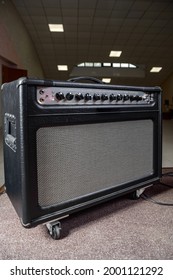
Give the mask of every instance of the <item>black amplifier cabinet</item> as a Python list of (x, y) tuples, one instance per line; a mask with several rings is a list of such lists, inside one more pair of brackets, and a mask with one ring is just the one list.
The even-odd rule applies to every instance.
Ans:
[(5, 182), (7, 193), (21, 220), (22, 224), (26, 227), (32, 227), (86, 208), (151, 184), (159, 179), (161, 175), (161, 89), (157, 87), (131, 87), (92, 83), (51, 81), (22, 78), (21, 79), (2, 85), (4, 130), (4, 156)]

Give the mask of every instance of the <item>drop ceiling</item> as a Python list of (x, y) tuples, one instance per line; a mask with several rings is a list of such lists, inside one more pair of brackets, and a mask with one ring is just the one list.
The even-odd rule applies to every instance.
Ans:
[[(97, 71), (93, 72), (91, 68), (86, 71), (87, 75), (95, 74), (94, 76), (100, 78), (111, 78), (111, 83), (115, 84), (154, 85), (161, 85), (173, 72), (173, 0), (84, 0), (11, 0), (18, 12), (31, 37), (43, 68), (45, 74), (45, 78), (51, 79), (66, 80), (73, 74), (76, 66), (83, 62), (94, 62), (131, 63), (139, 66), (144, 72), (144, 76), (127, 75), (117, 74), (118, 69), (112, 69), (112, 72), (101, 68), (102, 73), (98, 76)], [(50, 32), (48, 24), (63, 24), (64, 32)], [(111, 50), (123, 51), (120, 57), (108, 57)], [(150, 69), (155, 66), (163, 68), (159, 73), (150, 73)], [(58, 71), (57, 65), (68, 65), (68, 71)], [(80, 70), (78, 69), (78, 73), (80, 76)], [(108, 77), (109, 72), (112, 76)]]

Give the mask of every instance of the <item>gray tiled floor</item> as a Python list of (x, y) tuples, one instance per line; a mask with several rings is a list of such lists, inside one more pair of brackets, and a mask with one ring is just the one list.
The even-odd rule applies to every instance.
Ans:
[[(163, 150), (162, 157), (162, 166), (165, 167), (173, 167), (173, 120), (164, 120), (163, 123), (163, 147), (162, 152)], [(4, 182), (4, 175), (3, 162), (3, 158), (2, 139), (2, 133), (0, 133), (0, 184), (1, 186)]]

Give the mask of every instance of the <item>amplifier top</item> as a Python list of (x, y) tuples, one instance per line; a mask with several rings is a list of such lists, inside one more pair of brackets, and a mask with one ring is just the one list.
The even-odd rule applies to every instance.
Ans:
[(121, 90), (100, 88), (66, 87), (59, 87), (61, 86), (53, 87), (46, 87), (42, 86), (42, 87), (38, 86), (36, 91), (37, 101), (39, 104), (44, 105), (75, 105), (119, 105), (151, 105), (155, 103), (155, 97), (154, 93), (140, 90)]

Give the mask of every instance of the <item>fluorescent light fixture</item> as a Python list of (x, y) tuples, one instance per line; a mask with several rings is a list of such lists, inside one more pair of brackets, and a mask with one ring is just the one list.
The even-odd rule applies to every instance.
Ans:
[(152, 72), (157, 73), (161, 71), (162, 67), (151, 67), (153, 68), (149, 71)]
[(85, 66), (88, 67), (93, 67), (93, 62), (85, 62)]
[(64, 32), (63, 24), (48, 24), (49, 28), (51, 32)]
[(133, 64), (127, 63), (120, 63), (104, 62), (83, 62), (79, 64), (78, 63), (77, 67), (106, 67), (121, 68), (137, 68), (137, 66)]
[(121, 63), (121, 67), (124, 68), (128, 68), (129, 67), (128, 63)]
[(106, 62), (102, 64), (104, 65), (102, 66), (107, 67), (111, 67), (111, 63), (108, 62), (107, 64)]
[(102, 81), (106, 83), (110, 83), (111, 82), (111, 78), (103, 78)]
[(122, 53), (122, 51), (114, 51), (112, 50), (109, 55), (109, 57), (120, 57)]
[(94, 62), (94, 67), (101, 67), (101, 63), (99, 62)]
[(81, 63), (76, 66), (80, 67), (84, 67), (86, 65), (83, 63)]
[(68, 66), (66, 65), (57, 65), (58, 70), (61, 71), (68, 71)]
[(77, 67), (101, 67), (102, 66), (100, 62), (83, 62), (79, 64), (78, 63)]
[(118, 68), (122, 67), (121, 66), (120, 63), (113, 63), (113, 67)]
[(129, 68), (137, 68), (136, 65), (132, 64), (129, 64)]

